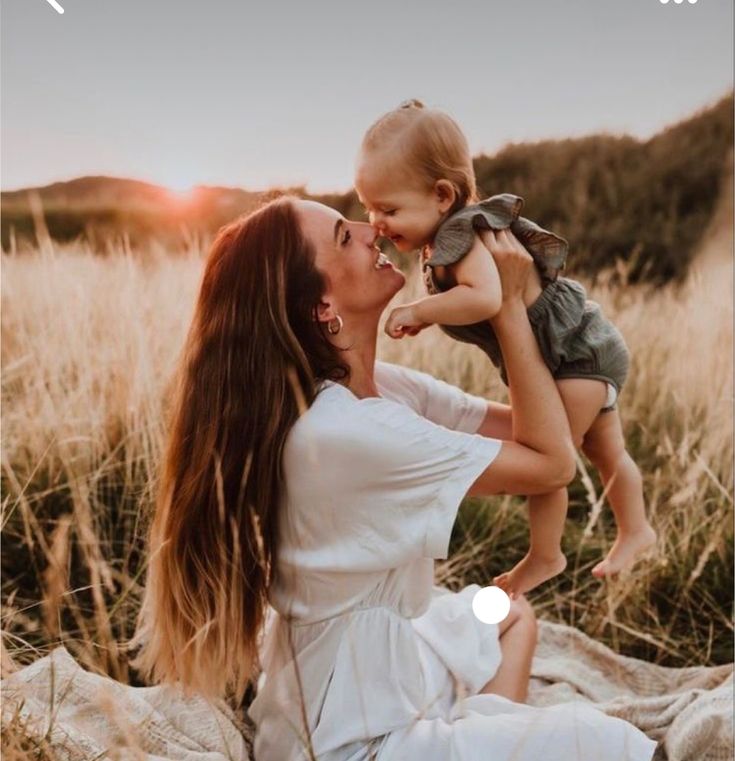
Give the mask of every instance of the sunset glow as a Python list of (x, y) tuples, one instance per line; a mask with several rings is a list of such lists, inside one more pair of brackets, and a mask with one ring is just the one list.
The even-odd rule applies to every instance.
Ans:
[(179, 183), (167, 183), (166, 186), (168, 193), (173, 200), (180, 202), (187, 202), (193, 200), (196, 184), (191, 182), (186, 181)]

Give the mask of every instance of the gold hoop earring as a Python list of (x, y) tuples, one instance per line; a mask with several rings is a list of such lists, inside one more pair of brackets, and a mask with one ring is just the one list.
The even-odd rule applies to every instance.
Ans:
[[(330, 335), (334, 335), (338, 334), (341, 330), (344, 324), (342, 319), (339, 315), (335, 315), (337, 316), (332, 320), (327, 323), (327, 329)], [(333, 324), (336, 320), (337, 324), (336, 329)]]

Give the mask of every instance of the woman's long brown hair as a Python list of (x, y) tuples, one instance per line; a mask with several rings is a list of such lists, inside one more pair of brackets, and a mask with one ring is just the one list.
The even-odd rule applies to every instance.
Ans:
[(208, 253), (195, 311), (181, 357), (169, 419), (170, 431), (163, 459), (149, 541), (150, 554), (144, 598), (132, 646), (141, 648), (133, 663), (150, 681), (179, 682), (186, 688), (211, 696), (242, 698), (256, 667), (258, 636), (264, 620), (268, 590), (276, 569), (280, 501), (282, 496), (282, 453), (287, 435), (303, 409), (313, 402), (319, 380), (345, 378), (349, 370), (313, 317), (326, 283), (315, 265), (315, 251), (301, 231), (293, 200), (285, 196), (221, 230)]

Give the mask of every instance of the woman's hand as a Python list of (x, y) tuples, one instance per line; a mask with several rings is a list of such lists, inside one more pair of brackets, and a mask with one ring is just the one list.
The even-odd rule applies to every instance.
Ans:
[(503, 305), (508, 302), (521, 300), (533, 262), (533, 258), (508, 228), (498, 231), (488, 230), (480, 233), (481, 239), (494, 258), (500, 276), (501, 284)]
[(415, 313), (415, 309), (413, 304), (408, 304), (394, 308), (391, 312), (385, 324), (385, 332), (393, 338), (399, 339), (405, 335), (414, 336), (429, 325), (420, 321)]

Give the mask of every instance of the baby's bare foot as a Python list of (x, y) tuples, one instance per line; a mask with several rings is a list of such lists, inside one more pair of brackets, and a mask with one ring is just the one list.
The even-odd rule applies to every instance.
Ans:
[(495, 585), (501, 588), (509, 595), (513, 593), (517, 596), (531, 590), (547, 580), (561, 573), (567, 565), (566, 557), (561, 552), (554, 559), (541, 559), (529, 552), (513, 569), (494, 578)]
[(630, 568), (638, 556), (654, 545), (657, 537), (655, 530), (647, 523), (643, 528), (634, 532), (619, 532), (613, 545), (605, 559), (596, 565), (592, 570), (593, 575), (600, 578), (616, 574)]

